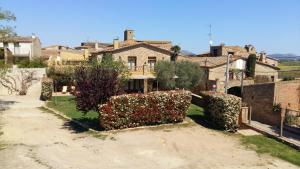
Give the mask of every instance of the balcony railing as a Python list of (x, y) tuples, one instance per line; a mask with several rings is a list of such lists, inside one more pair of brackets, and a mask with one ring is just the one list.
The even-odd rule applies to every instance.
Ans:
[(132, 66), (128, 67), (128, 68), (132, 75), (153, 75), (154, 71), (154, 67), (150, 67), (149, 65), (145, 65), (141, 66)]

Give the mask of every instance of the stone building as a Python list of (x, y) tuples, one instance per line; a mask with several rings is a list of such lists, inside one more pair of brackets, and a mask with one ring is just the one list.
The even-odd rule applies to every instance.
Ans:
[(79, 65), (79, 64), (88, 60), (90, 53), (88, 49), (80, 50), (73, 49), (67, 46), (57, 45), (51, 45), (53, 46), (49, 46), (42, 49), (42, 58), (46, 61), (48, 66), (56, 66), (75, 65)]
[[(244, 47), (236, 46), (227, 46), (222, 44), (217, 46), (210, 46), (210, 51), (206, 53), (201, 54), (194, 56), (179, 56), (178, 60), (188, 60), (199, 64), (205, 71), (207, 79), (205, 83), (200, 90), (215, 90), (223, 92), (225, 91), (225, 85), (227, 61), (227, 55), (229, 58), (230, 63), (229, 66), (229, 81), (228, 88), (240, 86), (242, 77), (243, 77), (243, 84), (251, 84), (265, 82), (273, 82), (277, 81), (278, 77), (278, 73), (277, 60), (269, 57), (263, 52), (257, 54), (255, 47), (251, 45), (245, 45)], [(242, 72), (245, 72), (247, 58), (253, 53), (257, 57), (255, 73), (255, 78), (251, 80)]]
[(300, 83), (299, 79), (294, 81), (283, 81), (272, 83), (268, 83), (249, 85), (244, 86), (243, 93), (243, 102), (252, 107), (252, 119), (260, 122), (272, 125), (279, 125), (280, 121), (280, 113), (273, 112), (273, 106), (277, 104), (281, 104), (281, 108), (286, 109), (298, 111), (300, 110)]
[(124, 41), (119, 41), (119, 39), (114, 39), (112, 44), (103, 49), (100, 49), (94, 52), (91, 52), (91, 57), (95, 57), (99, 60), (101, 60), (104, 54), (111, 54), (115, 60), (119, 59), (125, 63), (130, 71), (131, 75), (128, 83), (127, 90), (129, 92), (143, 92), (145, 93), (152, 90), (152, 88), (158, 87), (156, 85), (154, 73), (154, 67), (157, 61), (162, 60), (171, 60), (171, 53), (170, 49), (172, 45), (170, 41), (164, 41), (142, 40), (138, 40), (134, 39), (134, 30), (124, 30)]
[[(225, 92), (224, 91), (226, 76), (227, 56), (223, 56), (213, 57), (212, 56), (206, 57), (193, 57), (179, 56), (178, 61), (182, 60), (186, 60), (197, 63), (203, 68), (206, 74), (206, 78), (205, 87), (201, 90), (216, 90), (221, 92)], [(236, 56), (234, 55), (230, 57), (229, 70), (229, 83), (228, 88), (240, 86), (241, 84), (242, 73), (246, 66), (246, 57)], [(257, 78), (261, 76), (266, 77), (268, 82), (275, 82), (278, 78), (278, 72), (279, 68), (275, 66), (270, 65), (257, 61), (256, 64), (255, 74)], [(254, 79), (250, 79), (246, 77), (245, 73), (243, 73), (243, 78), (244, 76), (243, 83), (246, 84), (253, 84), (258, 81)]]
[(218, 57), (219, 56), (233, 55), (240, 56), (244, 58), (248, 58), (248, 56), (252, 54), (256, 55), (257, 59), (257, 61), (274, 66), (278, 66), (278, 60), (274, 58), (267, 56), (268, 55), (264, 52), (262, 52), (258, 53), (253, 45), (245, 45), (244, 47), (238, 46), (227, 46), (224, 44), (220, 44), (222, 45), (215, 46), (211, 46), (210, 49), (209, 55), (205, 54), (206, 55), (198, 55), (199, 57), (204, 56)]

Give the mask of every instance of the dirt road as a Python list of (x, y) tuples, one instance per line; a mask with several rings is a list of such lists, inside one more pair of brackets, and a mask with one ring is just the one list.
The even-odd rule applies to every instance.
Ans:
[(77, 133), (65, 126), (66, 122), (51, 114), (43, 112), (37, 108), (43, 104), (43, 102), (38, 101), (38, 95), (23, 96), (14, 97), (10, 96), (0, 97), (2, 107), (5, 105), (6, 110), (2, 111), (0, 117), (2, 134), (0, 137), (0, 143), (5, 144), (6, 148), (0, 151), (0, 169), (14, 169), (18, 168), (31, 169), (123, 169), (171, 169), (220, 168), (297, 168), (297, 167), (284, 161), (267, 156), (258, 156), (254, 151), (248, 150), (241, 146), (237, 138), (196, 125), (191, 127), (175, 128), (164, 130), (146, 130), (128, 131), (110, 135), (104, 139), (93, 137), (86, 133)]

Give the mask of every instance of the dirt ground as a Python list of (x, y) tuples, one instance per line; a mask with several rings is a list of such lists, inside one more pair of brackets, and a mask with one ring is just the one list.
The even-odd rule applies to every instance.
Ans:
[(259, 156), (254, 151), (245, 149), (239, 142), (237, 138), (196, 125), (187, 127), (175, 128), (156, 130), (143, 129), (139, 130), (122, 132), (111, 134), (106, 137), (97, 138), (85, 133), (78, 133), (66, 126), (66, 122), (49, 113), (44, 112), (37, 108), (41, 106), (44, 102), (38, 101), (38, 93), (34, 91), (32, 95), (15, 97), (11, 96), (0, 97), (1, 103), (1, 107), (5, 109), (0, 115), (2, 135), (0, 137), (0, 144), (5, 144), (6, 148), (0, 151), (0, 169), (14, 169), (18, 168), (31, 169), (106, 169), (169, 169), (226, 168), (230, 169), (239, 168), (297, 168), (296, 166), (276, 158), (268, 156)]

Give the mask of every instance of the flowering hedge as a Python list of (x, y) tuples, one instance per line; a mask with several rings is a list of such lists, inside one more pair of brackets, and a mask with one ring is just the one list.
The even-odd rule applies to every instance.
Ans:
[(240, 112), (241, 106), (241, 100), (239, 97), (223, 93), (207, 92), (200, 94), (203, 96), (205, 104), (206, 104), (205, 111), (206, 114), (216, 127), (218, 127), (226, 130), (227, 131), (236, 131), (238, 126), (238, 116)]
[(127, 128), (140, 126), (160, 124), (169, 123), (175, 123), (182, 122), (186, 115), (189, 106), (191, 101), (191, 93), (187, 91), (169, 91), (167, 92), (154, 92), (147, 94), (128, 94), (117, 96), (111, 97), (107, 103), (100, 106), (99, 110), (100, 116), (100, 127), (106, 130)]
[(41, 84), (42, 82), (41, 96), (41, 100), (50, 100), (52, 98), (53, 84), (53, 80), (48, 78), (43, 78)]

